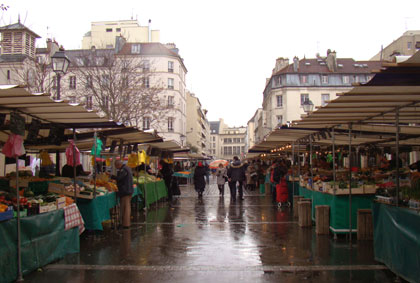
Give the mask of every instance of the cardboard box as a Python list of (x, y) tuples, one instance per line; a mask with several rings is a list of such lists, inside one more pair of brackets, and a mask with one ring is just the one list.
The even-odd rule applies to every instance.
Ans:
[(60, 209), (65, 207), (66, 205), (66, 197), (60, 197), (56, 199), (56, 205), (57, 209)]

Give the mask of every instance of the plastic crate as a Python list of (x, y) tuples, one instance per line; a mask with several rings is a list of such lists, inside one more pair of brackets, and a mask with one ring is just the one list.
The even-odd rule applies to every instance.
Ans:
[(49, 181), (41, 181), (37, 182), (29, 182), (28, 187), (28, 189), (34, 193), (34, 195), (43, 195), (48, 193), (48, 187)]
[(9, 206), (7, 211), (0, 213), (0, 221), (5, 221), (10, 219), (14, 217), (13, 207), (11, 206)]

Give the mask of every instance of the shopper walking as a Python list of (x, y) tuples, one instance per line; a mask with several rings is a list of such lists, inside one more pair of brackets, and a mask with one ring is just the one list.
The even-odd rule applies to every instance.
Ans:
[(117, 175), (111, 176), (111, 179), (115, 179), (117, 183), (118, 191), (118, 195), (120, 199), (120, 211), (122, 226), (125, 230), (129, 228), (131, 224), (131, 200), (133, 192), (133, 178), (131, 169), (127, 166), (123, 164), (120, 160), (115, 161), (115, 166), (118, 170)]
[(217, 183), (219, 191), (219, 195), (220, 197), (224, 197), (224, 189), (227, 177), (227, 169), (221, 164), (219, 164), (218, 168), (216, 171)]
[[(239, 189), (239, 199), (243, 201), (243, 183), (245, 179), (245, 169), (237, 156), (234, 156), (233, 161), (230, 165), (227, 171), (229, 186), (231, 194), (231, 201), (235, 202), (236, 200), (236, 194), (237, 188)], [(237, 183), (238, 183), (238, 187), (237, 187)]]
[(206, 169), (203, 165), (202, 162), (198, 162), (198, 164), (194, 171), (193, 179), (194, 181), (194, 185), (195, 189), (198, 194), (198, 198), (201, 199), (206, 185), (205, 178), (206, 173)]
[(173, 195), (171, 183), (172, 179), (173, 171), (173, 164), (169, 158), (165, 159), (161, 159), (160, 162), (160, 168), (161, 166), (160, 172), (164, 180), (168, 193), (168, 200), (171, 201), (172, 201), (172, 197)]

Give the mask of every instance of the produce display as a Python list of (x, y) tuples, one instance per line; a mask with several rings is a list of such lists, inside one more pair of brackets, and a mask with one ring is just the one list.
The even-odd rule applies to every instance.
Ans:
[(140, 172), (137, 177), (133, 177), (133, 182), (136, 183), (142, 184), (150, 182), (155, 182), (160, 179), (155, 177), (155, 176), (147, 174), (148, 173)]

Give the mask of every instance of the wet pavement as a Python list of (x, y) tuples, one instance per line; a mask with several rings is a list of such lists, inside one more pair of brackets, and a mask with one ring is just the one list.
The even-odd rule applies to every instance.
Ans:
[(106, 231), (99, 235), (82, 234), (80, 253), (67, 256), (63, 259), (44, 267), (43, 271), (34, 272), (26, 276), (25, 281), (33, 282), (236, 282), (395, 282), (396, 276), (384, 266), (373, 259), (373, 244), (369, 241), (359, 241), (350, 246), (345, 236), (334, 240), (332, 236), (317, 236), (314, 228), (300, 228), (290, 208), (279, 209), (271, 203), (270, 196), (261, 195), (255, 191), (246, 191), (244, 200), (231, 203), (228, 192), (223, 199), (219, 197), (216, 184), (211, 184), (207, 189), (202, 200), (198, 200), (192, 188), (181, 187), (182, 196), (176, 199), (172, 204), (162, 203), (135, 217), (130, 230)]

